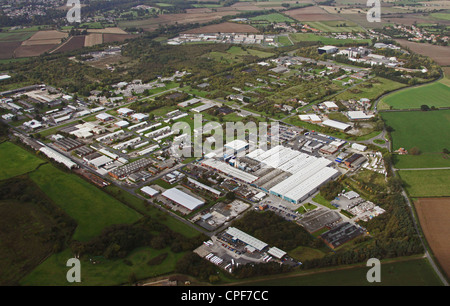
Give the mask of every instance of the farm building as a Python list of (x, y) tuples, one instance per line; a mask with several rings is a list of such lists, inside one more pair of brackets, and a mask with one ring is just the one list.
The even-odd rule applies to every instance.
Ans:
[(161, 195), (163, 196), (169, 200), (181, 206), (182, 206), (190, 211), (192, 211), (196, 209), (205, 204), (205, 201), (196, 198), (176, 188), (172, 188), (167, 190)]

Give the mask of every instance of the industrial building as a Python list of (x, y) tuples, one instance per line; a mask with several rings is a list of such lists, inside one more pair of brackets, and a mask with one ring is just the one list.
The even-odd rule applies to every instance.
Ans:
[(361, 235), (366, 231), (350, 223), (346, 222), (333, 228), (327, 232), (321, 235), (320, 238), (330, 247), (334, 249), (351, 240)]
[(346, 124), (342, 122), (333, 120), (326, 120), (321, 123), (325, 126), (333, 128), (344, 131), (351, 129), (351, 125)]
[(249, 246), (260, 252), (264, 250), (268, 245), (268, 244), (234, 227), (230, 227), (226, 230), (226, 234), (230, 236), (233, 242), (238, 241), (240, 241)]
[(144, 168), (151, 164), (152, 160), (143, 158), (133, 162), (127, 165), (122, 166), (118, 168), (116, 168), (108, 173), (111, 176), (117, 179), (122, 179), (133, 173), (143, 169)]
[(338, 177), (340, 173), (339, 171), (328, 167), (332, 162), (324, 158), (318, 158), (280, 145), (265, 151), (258, 149), (246, 155), (246, 157), (256, 160), (265, 165), (263, 170), (267, 170), (265, 175), (255, 182), (260, 188), (269, 192), (290, 202), (297, 204), (303, 201), (318, 190), (319, 187), (331, 179)]
[(318, 53), (321, 54), (332, 54), (338, 52), (339, 49), (338, 48), (334, 46), (329, 46), (329, 45), (327, 46), (319, 47), (318, 49)]
[(192, 211), (196, 209), (205, 204), (205, 201), (196, 198), (176, 188), (171, 188), (162, 193), (162, 196), (179, 205), (182, 206), (190, 211)]
[(156, 190), (148, 186), (146, 186), (142, 188), (141, 187), (140, 191), (149, 196), (152, 197), (160, 193)]

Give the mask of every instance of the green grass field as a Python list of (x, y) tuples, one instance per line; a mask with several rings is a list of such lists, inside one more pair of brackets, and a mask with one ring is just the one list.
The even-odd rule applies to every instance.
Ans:
[(243, 61), (245, 56), (255, 56), (259, 58), (265, 58), (275, 55), (272, 53), (266, 52), (253, 49), (246, 48), (245, 50), (240, 47), (236, 46), (232, 46), (225, 52), (211, 52), (203, 56), (220, 62), (225, 61), (228, 63), (238, 63)]
[(294, 20), (282, 14), (278, 13), (274, 13), (270, 14), (257, 16), (250, 18), (250, 20), (257, 21), (267, 21), (271, 23), (290, 22), (294, 22)]
[(450, 13), (434, 13), (430, 14), (433, 18), (441, 20), (445, 20), (449, 21), (450, 19)]
[[(124, 263), (123, 259), (108, 260), (103, 258), (94, 258), (100, 262), (94, 265), (87, 259), (81, 259), (81, 283), (68, 283), (66, 279), (66, 273), (70, 268), (66, 267), (66, 261), (74, 256), (69, 249), (57, 254), (51, 256), (28, 275), (20, 281), (20, 285), (31, 286), (67, 286), (71, 285), (78, 286), (113, 286), (127, 283), (130, 275), (134, 273), (137, 279), (149, 278), (172, 272), (175, 267), (176, 261), (182, 257), (185, 253), (174, 253), (167, 249), (156, 250), (147, 247), (143, 248), (139, 248), (130, 253), (125, 259), (131, 262), (131, 266)], [(157, 265), (148, 265), (149, 260), (163, 253), (167, 253), (167, 256), (161, 264)]]
[(50, 164), (42, 166), (37, 170), (30, 174), (30, 178), (60, 207), (77, 222), (78, 226), (74, 234), (73, 239), (81, 241), (86, 241), (100, 234), (105, 227), (115, 224), (130, 224), (140, 219), (141, 215), (126, 206), (111, 196), (103, 192), (74, 174), (68, 174), (59, 170)]
[(438, 153), (424, 153), (419, 155), (394, 155), (394, 164), (397, 169), (420, 168), (433, 168), (446, 167), (450, 167), (450, 157), (444, 154)]
[(288, 275), (277, 278), (273, 278), (268, 280), (256, 280), (246, 283), (242, 283), (242, 285), (257, 286), (442, 286), (441, 282), (426, 259), (414, 259), (412, 260), (389, 263), (382, 263), (381, 268), (381, 283), (368, 283), (366, 275), (369, 270), (369, 267), (356, 267), (348, 269), (325, 272), (320, 272), (320, 270), (313, 274), (307, 275)]
[(0, 180), (2, 180), (23, 174), (34, 170), (41, 164), (46, 163), (35, 155), (10, 142), (5, 142), (0, 144)]
[(391, 149), (396, 150), (402, 147), (408, 150), (414, 147), (418, 147), (422, 153), (440, 153), (445, 148), (450, 149), (450, 110), (439, 110), (426, 112), (418, 111), (392, 112), (385, 112), (381, 114), (387, 125), (392, 127), (395, 130), (391, 133), (393, 144)]
[(437, 197), (450, 196), (450, 170), (400, 170), (399, 173), (405, 185), (406, 190), (411, 197)]
[(431, 84), (425, 85), (418, 87), (410, 88), (393, 93), (383, 98), (381, 102), (385, 105), (384, 108), (403, 109), (420, 109), (421, 105), (427, 105), (430, 107), (434, 106), (437, 108), (450, 106), (450, 87), (440, 82), (436, 82)]

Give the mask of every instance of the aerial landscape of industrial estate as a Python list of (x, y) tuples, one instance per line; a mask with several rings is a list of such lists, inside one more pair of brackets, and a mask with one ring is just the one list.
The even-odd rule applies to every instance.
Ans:
[[(240, 1), (236, 0), (81, 0), (79, 22), (68, 22), (68, 1), (5, 1), (0, 6), (0, 285), (41, 286), (65, 285), (110, 286), (304, 286), (359, 286), (364, 285), (447, 286), (450, 273), (450, 1), (429, 0), (380, 1), (381, 20), (372, 22), (367, 12), (372, 8), (365, 0)], [(381, 262), (381, 280), (370, 281), (368, 260)], [(79, 270), (70, 270), (72, 258)]]

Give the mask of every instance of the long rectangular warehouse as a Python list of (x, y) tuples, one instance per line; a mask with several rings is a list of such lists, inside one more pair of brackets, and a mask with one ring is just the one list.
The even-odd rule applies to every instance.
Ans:
[(194, 197), (176, 188), (172, 188), (167, 190), (161, 195), (172, 201), (192, 211), (201, 206), (206, 203), (205, 202)]
[(212, 168), (232, 177), (238, 179), (247, 183), (252, 183), (258, 179), (258, 177), (234, 167), (233, 167), (226, 163), (207, 158), (202, 161), (202, 165)]
[(268, 246), (266, 243), (234, 227), (229, 227), (226, 232), (229, 235), (233, 237), (233, 239), (236, 239), (241, 241), (248, 245), (249, 245), (253, 247), (259, 251), (261, 251)]

